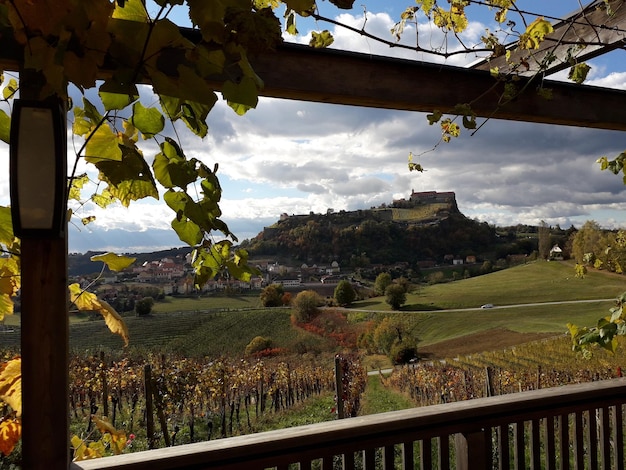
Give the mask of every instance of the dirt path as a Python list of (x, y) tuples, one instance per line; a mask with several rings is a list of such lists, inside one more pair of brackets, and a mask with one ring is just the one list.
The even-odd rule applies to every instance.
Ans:
[(421, 347), (418, 346), (420, 356), (426, 359), (438, 359), (447, 358), (493, 350), (500, 350), (511, 346), (557, 336), (553, 333), (519, 333), (504, 329), (494, 329), (485, 331)]

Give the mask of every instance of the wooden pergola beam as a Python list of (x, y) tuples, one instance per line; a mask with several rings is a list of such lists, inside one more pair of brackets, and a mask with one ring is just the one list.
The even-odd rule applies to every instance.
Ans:
[[(624, 46), (626, 37), (626, 0), (609, 0), (608, 5), (601, 1), (594, 1), (581, 10), (577, 10), (561, 21), (553, 25), (554, 31), (548, 35), (537, 50), (512, 50), (518, 46), (516, 42), (507, 47), (512, 53), (508, 60), (502, 55), (494, 58), (490, 58), (475, 64), (473, 68), (487, 70), (497, 67), (501, 73), (509, 73), (513, 67), (517, 73), (526, 76), (531, 76), (539, 72), (542, 61), (550, 54), (555, 59), (549, 64), (544, 64), (543, 74), (547, 76), (562, 70), (568, 69), (571, 65), (568, 60), (568, 55), (572, 56), (576, 61), (581, 62), (588, 60)], [(582, 48), (576, 45), (585, 43), (590, 44)], [(611, 16), (607, 12), (607, 7), (612, 12)], [(524, 26), (519, 24), (518, 29)]]
[(477, 116), (519, 121), (618, 130), (626, 130), (626, 106), (615, 104), (626, 103), (626, 91), (543, 80), (540, 86), (551, 90), (551, 99), (544, 98), (536, 92), (539, 82), (523, 78), (515, 83), (517, 88), (524, 91), (518, 98), (504, 105), (500, 104), (505, 85), (495, 80), (489, 72), (371, 55), (326, 49), (321, 50), (285, 43), (274, 53), (264, 53), (250, 58), (255, 70), (264, 80), (265, 87), (260, 94), (270, 97), (410, 111), (431, 112), (436, 109), (445, 113), (452, 112), (457, 104), (470, 103)]
[[(276, 51), (261, 53), (250, 57), (251, 64), (266, 84), (259, 94), (269, 97), (306, 101), (422, 112), (431, 112), (436, 109), (446, 113), (453, 113), (456, 105), (469, 103), (478, 117), (614, 130), (626, 130), (626, 91), (545, 80), (541, 81), (541, 87), (551, 90), (552, 99), (547, 99), (536, 93), (540, 80), (521, 79), (514, 84), (522, 93), (514, 100), (503, 105), (500, 100), (504, 90), (504, 83), (496, 81), (488, 71), (471, 69), (329, 49), (314, 49), (307, 46), (286, 43), (278, 47)], [(5, 70), (17, 70), (21, 59), (16, 49), (5, 43), (0, 54), (0, 66)], [(195, 43), (201, 39), (198, 31), (182, 28), (182, 33)], [(171, 54), (172, 63), (184, 62), (182, 51), (177, 58), (175, 49)], [(110, 76), (113, 71), (110, 65), (101, 71), (102, 77)], [(219, 77), (215, 77), (214, 87), (219, 90)]]

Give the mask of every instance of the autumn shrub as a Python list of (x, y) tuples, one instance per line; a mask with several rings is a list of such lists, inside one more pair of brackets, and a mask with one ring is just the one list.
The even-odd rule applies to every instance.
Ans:
[(255, 336), (245, 348), (245, 355), (248, 356), (253, 355), (267, 349), (270, 349), (272, 346), (272, 342), (271, 338), (260, 336)]

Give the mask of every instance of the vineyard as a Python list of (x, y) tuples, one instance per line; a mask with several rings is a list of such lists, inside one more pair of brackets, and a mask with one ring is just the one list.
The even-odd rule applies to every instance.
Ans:
[(614, 357), (599, 349), (589, 360), (574, 354), (571, 349), (571, 340), (565, 336), (552, 339), (538, 341), (512, 347), (502, 351), (492, 351), (439, 361), (424, 363), (414, 366), (407, 366), (397, 369), (388, 377), (380, 376), (384, 385), (408, 395), (417, 406), (423, 406), (538, 389), (607, 379), (622, 376), (622, 367), (626, 365), (626, 351), (623, 342)]
[[(102, 354), (91, 356), (73, 356), (70, 365), (70, 396), (72, 432), (88, 442), (99, 437), (95, 431), (93, 416), (107, 417), (112, 427), (131, 437), (127, 444), (134, 450), (162, 447), (249, 433), (259, 431), (258, 421), (266, 415), (287, 412), (312, 397), (334, 394), (336, 374), (340, 377), (343, 399), (342, 404), (347, 416), (357, 416), (360, 398), (366, 383), (365, 372), (356, 356), (342, 356), (338, 373), (330, 362), (326, 367), (300, 361), (295, 366), (282, 361), (264, 360), (193, 359), (153, 354), (142, 356), (111, 359)], [(328, 408), (327, 419), (334, 419), (333, 409)]]

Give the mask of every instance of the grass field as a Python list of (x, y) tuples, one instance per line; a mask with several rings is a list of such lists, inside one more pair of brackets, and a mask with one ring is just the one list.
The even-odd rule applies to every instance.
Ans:
[[(583, 279), (575, 278), (573, 264), (568, 262), (550, 262), (538, 261), (484, 275), (449, 283), (427, 286), (419, 289), (417, 293), (409, 294), (402, 310), (430, 310), (479, 307), (484, 304), (507, 305), (526, 303), (592, 299), (612, 299), (626, 290), (626, 277), (600, 271), (592, 271)], [(370, 310), (391, 310), (382, 297), (355, 302), (354, 308), (364, 308)]]
[[(565, 334), (568, 321), (580, 325), (594, 325), (598, 318), (607, 314), (613, 301), (601, 300), (590, 303), (530, 306), (510, 308), (479, 309), (480, 304), (491, 303), (500, 306), (524, 303), (584, 299), (612, 299), (626, 289), (626, 277), (593, 271), (584, 279), (575, 279), (572, 264), (555, 262), (536, 262), (487, 275), (449, 283), (423, 287), (417, 293), (409, 295), (404, 311), (392, 313), (382, 297), (356, 302), (354, 308), (389, 313), (350, 312), (352, 321), (361, 321), (389, 314), (401, 317), (414, 328), (421, 341), (419, 346), (434, 356), (469, 353), (500, 348), (550, 336)], [(167, 352), (194, 355), (241, 355), (252, 338), (258, 335), (272, 338), (275, 347), (299, 351), (324, 352), (328, 346), (325, 339), (291, 326), (289, 309), (255, 309), (259, 301), (257, 296), (240, 297), (170, 298), (155, 304), (154, 314), (146, 318), (126, 317), (131, 339), (131, 348), (143, 349), (154, 348)], [(71, 324), (71, 347), (76, 350), (122, 349), (122, 340), (109, 332), (102, 321), (83, 321)], [(19, 343), (19, 328), (12, 332), (1, 332), (0, 346), (17, 347)], [(19, 325), (19, 316), (7, 316), (6, 325)], [(466, 311), (442, 311), (447, 308), (474, 308)], [(233, 310), (216, 312), (219, 308)], [(405, 309), (422, 310), (409, 312)]]

